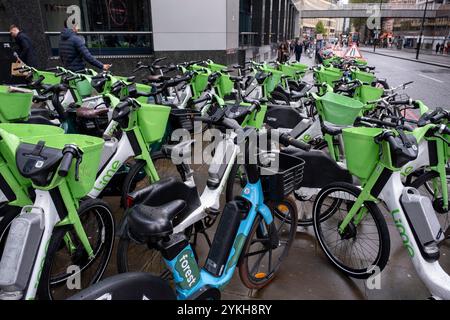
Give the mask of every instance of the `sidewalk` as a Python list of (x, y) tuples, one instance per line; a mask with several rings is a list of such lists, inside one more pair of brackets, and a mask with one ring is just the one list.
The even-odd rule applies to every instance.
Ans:
[[(450, 55), (444, 55), (438, 54), (440, 55), (433, 54), (429, 51), (420, 52), (419, 60), (415, 60), (416, 52), (412, 50), (403, 50), (380, 48), (376, 48), (375, 54), (383, 55), (396, 58), (417, 62), (422, 63), (434, 65), (442, 67), (450, 68)], [(362, 52), (373, 53), (373, 47), (361, 47), (360, 49)]]

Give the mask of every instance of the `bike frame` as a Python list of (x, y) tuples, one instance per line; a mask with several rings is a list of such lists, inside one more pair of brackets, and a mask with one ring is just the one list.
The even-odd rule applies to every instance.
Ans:
[[(210, 287), (220, 289), (226, 285), (231, 279), (233, 275), (247, 237), (258, 214), (260, 214), (268, 225), (272, 224), (273, 219), (271, 211), (264, 203), (264, 197), (261, 182), (259, 181), (255, 184), (247, 184), (243, 191), (242, 196), (251, 202), (252, 206), (247, 217), (241, 223), (228, 258), (225, 269), (220, 277), (215, 277), (203, 269), (200, 270), (199, 265), (195, 263), (194, 254), (191, 246), (189, 245), (179, 254), (172, 260), (164, 260), (173, 275), (176, 285), (177, 296), (179, 300), (183, 300), (188, 299), (201, 289), (207, 286)], [(189, 265), (194, 280), (189, 282), (181, 267), (183, 260), (186, 260), (187, 256)]]
[[(144, 169), (151, 182), (159, 181), (159, 176), (152, 160), (149, 148), (145, 142), (141, 132), (138, 126), (137, 126), (126, 129), (117, 145), (117, 149), (113, 156), (109, 159), (107, 164), (99, 174), (95, 182), (93, 189), (89, 192), (88, 196), (92, 198), (97, 198), (106, 187), (113, 177), (126, 161), (126, 160), (132, 157), (138, 160), (143, 160), (147, 163)], [(140, 154), (137, 154), (130, 141), (130, 137), (133, 137), (133, 140), (137, 141), (140, 150)], [(117, 122), (111, 121), (105, 132), (113, 132), (117, 126)]]
[[(206, 186), (200, 197), (201, 205), (176, 226), (174, 228), (173, 234), (182, 232), (190, 226), (206, 217), (209, 209), (217, 212), (220, 208), (220, 199), (233, 166), (237, 158), (239, 151), (239, 147), (235, 145), (232, 151), (231, 156), (227, 159), (228, 163), (219, 185), (216, 189), (212, 189)], [(225, 140), (218, 143), (217, 150), (225, 150), (227, 142), (233, 142), (236, 134), (226, 135)], [(212, 159), (212, 163), (219, 164), (223, 160), (217, 152)], [(191, 185), (194, 183), (191, 179), (184, 183)]]
[[(367, 213), (366, 209), (362, 207), (363, 203), (367, 201), (378, 202), (378, 199), (382, 200), (386, 205), (392, 217), (405, 247), (421, 280), (423, 281), (433, 296), (445, 299), (450, 299), (450, 277), (441, 267), (438, 261), (430, 262), (426, 261), (422, 256), (411, 227), (400, 201), (404, 187), (401, 178), (400, 170), (396, 169), (385, 163), (387, 161), (383, 159), (377, 164), (375, 169), (364, 185), (359, 196), (355, 200), (354, 204), (342, 222), (339, 226), (339, 232), (343, 232), (352, 219), (356, 226), (362, 221)], [(387, 170), (392, 170), (391, 175), (382, 188), (379, 195), (372, 195), (373, 187), (382, 180), (380, 179)], [(383, 143), (383, 149), (387, 148), (386, 143)]]

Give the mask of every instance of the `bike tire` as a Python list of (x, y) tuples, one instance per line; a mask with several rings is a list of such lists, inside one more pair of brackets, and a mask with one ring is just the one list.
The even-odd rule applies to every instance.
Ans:
[[(277, 233), (279, 233), (284, 225), (288, 229), (286, 237), (286, 244), (281, 250), (277, 263), (271, 269), (271, 259), (276, 260), (272, 257), (273, 251), (281, 247), (279, 239), (277, 248), (273, 248), (271, 243), (265, 239), (260, 237), (260, 226), (264, 225), (264, 228), (268, 231), (271, 226), (267, 225), (261, 215), (258, 214), (247, 237), (238, 263), (239, 273), (241, 280), (246, 287), (250, 289), (260, 289), (268, 285), (274, 279), (282, 264), (288, 255), (290, 249), (295, 238), (297, 227), (297, 210), (294, 202), (288, 198), (286, 198), (276, 204), (272, 203), (270, 204), (275, 222), (277, 218), (284, 223), (278, 228)], [(263, 272), (265, 265), (262, 265), (262, 269), (258, 269), (257, 273), (253, 272), (254, 268), (249, 269), (249, 258), (257, 254), (263, 254), (263, 250), (269, 251), (269, 258), (267, 264), (267, 272)], [(255, 252), (251, 252), (251, 247), (256, 244), (259, 240), (264, 248)], [(288, 209), (288, 212), (277, 211), (281, 205)], [(264, 256), (261, 256), (258, 263), (260, 264)]]
[[(102, 255), (97, 255), (92, 259), (81, 259), (87, 262), (85, 266), (78, 265), (81, 271), (81, 279), (85, 278), (82, 273), (97, 260), (99, 263), (95, 270), (92, 278), (86, 286), (87, 287), (100, 281), (105, 271), (111, 256), (114, 242), (115, 224), (112, 212), (108, 204), (99, 199), (89, 199), (81, 202), (78, 212), (80, 219), (91, 210), (97, 214), (97, 220), (103, 223), (103, 228), (100, 232), (100, 237), (97, 241), (100, 239), (101, 247), (98, 252)], [(56, 298), (52, 290), (57, 287), (61, 288), (63, 284), (71, 275), (68, 274), (64, 277), (52, 277), (51, 273), (53, 264), (57, 256), (59, 250), (65, 250), (64, 239), (64, 235), (74, 229), (70, 226), (66, 226), (55, 228), (50, 239), (37, 290), (37, 298), (43, 300), (52, 300)], [(64, 298), (72, 295), (77, 292), (70, 292)], [(93, 247), (95, 253), (97, 249)]]
[[(342, 245), (337, 244), (330, 249), (324, 236), (324, 232), (322, 229), (322, 224), (332, 217), (337, 211), (331, 212), (327, 211), (327, 215), (322, 215), (320, 209), (327, 196), (335, 192), (345, 192), (354, 198), (358, 197), (361, 191), (358, 187), (348, 183), (341, 183), (333, 183), (322, 189), (317, 196), (314, 204), (313, 215), (313, 221), (314, 231), (319, 244), (329, 261), (339, 270), (348, 276), (360, 279), (366, 279), (373, 274), (375, 265), (381, 272), (386, 265), (390, 254), (390, 237), (388, 228), (385, 220), (379, 208), (374, 202), (367, 201), (363, 204), (372, 218), (379, 238), (379, 243), (376, 254), (372, 261), (367, 263), (368, 267), (355, 268), (349, 265), (344, 261), (331, 252), (331, 249), (342, 249)], [(352, 200), (349, 198), (347, 204), (344, 199), (340, 202), (347, 205), (346, 211), (350, 209)], [(352, 240), (352, 249), (355, 245), (357, 232), (356, 228), (353, 224), (355, 234)], [(332, 223), (327, 231), (337, 228), (340, 222)], [(344, 255), (348, 254), (348, 249), (345, 249)], [(356, 259), (363, 258), (360, 254)], [(353, 256), (350, 256), (351, 263)], [(351, 227), (346, 230), (352, 229)]]

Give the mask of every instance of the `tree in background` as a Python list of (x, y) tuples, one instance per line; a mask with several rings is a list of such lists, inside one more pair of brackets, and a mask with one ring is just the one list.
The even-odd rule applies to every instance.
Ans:
[(315, 29), (316, 34), (322, 34), (324, 35), (326, 31), (324, 25), (322, 21), (320, 21), (316, 24)]

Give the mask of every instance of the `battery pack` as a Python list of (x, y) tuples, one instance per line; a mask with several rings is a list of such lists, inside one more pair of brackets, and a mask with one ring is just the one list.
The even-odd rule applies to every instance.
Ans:
[(43, 213), (37, 213), (25, 212), (13, 220), (4, 249), (0, 264), (0, 289), (7, 292), (22, 291), (26, 289), (29, 279), (30, 273), (32, 269), (40, 243), (44, 228), (43, 223)]
[(435, 242), (440, 242), (444, 237), (442, 229), (432, 205), (431, 200), (427, 197), (421, 195), (417, 189), (408, 187), (404, 189), (401, 199), (401, 202), (408, 219), (411, 223), (415, 233), (422, 246), (425, 246)]
[(217, 277), (221, 275), (224, 269), (239, 228), (242, 219), (245, 219), (251, 207), (251, 203), (244, 198), (238, 197), (239, 198), (226, 204), (223, 211), (208, 257), (206, 261), (205, 268), (208, 272)]

